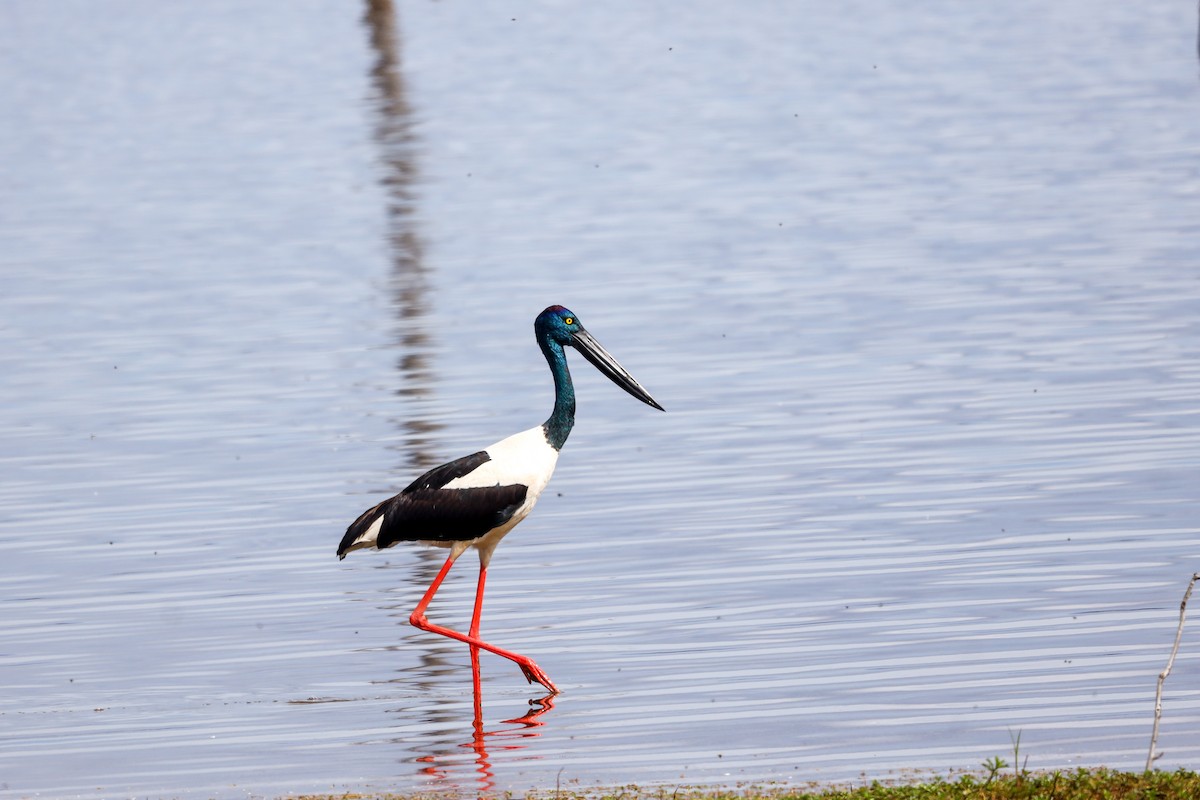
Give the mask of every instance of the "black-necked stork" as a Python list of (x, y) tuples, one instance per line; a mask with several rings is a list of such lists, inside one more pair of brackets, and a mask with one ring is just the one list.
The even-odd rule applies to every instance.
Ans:
[[(560, 452), (573, 427), (577, 403), (563, 347), (572, 346), (615, 383), (637, 399), (659, 410), (664, 409), (583, 327), (574, 313), (558, 304), (545, 309), (535, 320), (535, 336), (553, 375), (555, 394), (554, 410), (544, 424), (503, 439), (485, 449), (430, 470), (393, 497), (367, 510), (349, 526), (337, 550), (340, 559), (353, 550), (372, 547), (380, 550), (404, 541), (415, 541), (450, 548), (449, 556), (410, 617), (410, 623), (421, 630), (437, 633), (483, 649), (517, 663), (530, 683), (536, 681), (552, 693), (559, 692), (542, 669), (527, 657), (490, 645), (478, 637), (487, 566), (499, 541), (528, 515), (551, 478)], [(480, 566), (472, 620), (467, 634), (429, 623), (425, 611), (456, 559), (472, 546), (479, 552)]]

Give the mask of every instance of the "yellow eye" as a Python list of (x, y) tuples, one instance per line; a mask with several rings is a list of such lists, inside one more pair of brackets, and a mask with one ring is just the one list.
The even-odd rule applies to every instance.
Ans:
[(574, 318), (569, 316), (564, 318), (564, 322), (566, 325), (570, 325), (574, 324)]

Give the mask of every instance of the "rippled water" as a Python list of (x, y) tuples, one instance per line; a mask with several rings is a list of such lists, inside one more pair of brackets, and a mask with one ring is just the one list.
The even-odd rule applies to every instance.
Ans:
[[(0, 797), (231, 796), (353, 790), (499, 792), (581, 785), (831, 781), (974, 768), (1019, 743), (1030, 768), (1144, 764), (1156, 675), (1166, 662), (1187, 577), (1200, 566), (1200, 123), (1195, 8), (1180, 4), (758, 3), (649, 8), (642, 4), (336, 3), (169, 5), (11, 2), (1, 10), (0, 367), (0, 549)], [(494, 642), (534, 656), (564, 692), (547, 708), (510, 663), (487, 656), (476, 722), (467, 650), (406, 625), (442, 554), (409, 547), (334, 559), (345, 524), (423, 469), (543, 420), (552, 392), (530, 328), (536, 312), (566, 302), (666, 407), (664, 415), (637, 404), (579, 362), (580, 419), (548, 494), (492, 561), (483, 632)], [(1190, 628), (1166, 691), (1160, 766), (1195, 766), (1200, 758), (1200, 654)], [(470, 613), (475, 564), (467, 557), (455, 568), (430, 617), (463, 627)]]

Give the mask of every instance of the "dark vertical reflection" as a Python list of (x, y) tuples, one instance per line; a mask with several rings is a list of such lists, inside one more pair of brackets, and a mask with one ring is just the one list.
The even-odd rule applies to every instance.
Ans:
[[(380, 182), (385, 191), (386, 233), (392, 267), (389, 286), (396, 315), (397, 393), (403, 404), (398, 416), (401, 440), (397, 448), (405, 454), (398, 476), (402, 485), (437, 462), (433, 440), (440, 426), (422, 413), (422, 406), (433, 394), (434, 375), (431, 364), (430, 339), (425, 327), (428, 278), (415, 218), (418, 143), (402, 70), (401, 41), (394, 5), (391, 0), (367, 0), (363, 20), (368, 33), (373, 60), (370, 70), (370, 103), (374, 113), (374, 136), (379, 152)], [(456, 671), (452, 660), (458, 648), (421, 641), (421, 680)], [(435, 576), (443, 557), (442, 553), (418, 550), (418, 566), (407, 576), (418, 596)], [(407, 624), (408, 606), (389, 608)]]
[[(399, 382), (397, 394), (417, 405), (432, 394), (433, 375), (430, 365), (430, 339), (424, 328), (428, 279), (422, 256), (422, 246), (415, 221), (417, 168), (416, 163), (417, 144), (412, 113), (401, 68), (401, 45), (394, 6), (391, 0), (367, 0), (364, 22), (368, 30), (374, 61), (370, 73), (375, 122), (374, 134), (380, 153), (381, 183), (385, 190), (387, 222), (387, 236), (392, 264), (390, 288), (397, 317), (398, 372)], [(431, 451), (431, 439), (440, 426), (407, 408), (402, 420), (403, 448), (411, 471), (418, 472), (433, 466), (437, 460)]]

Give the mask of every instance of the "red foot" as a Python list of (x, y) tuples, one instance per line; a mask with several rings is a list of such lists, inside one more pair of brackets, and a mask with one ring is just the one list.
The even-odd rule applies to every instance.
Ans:
[(513, 659), (516, 664), (521, 668), (524, 675), (529, 683), (538, 683), (544, 687), (553, 695), (557, 694), (560, 692), (543, 670), (530, 659), (521, 656), (519, 659)]

